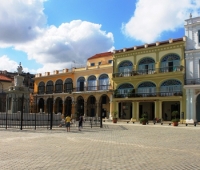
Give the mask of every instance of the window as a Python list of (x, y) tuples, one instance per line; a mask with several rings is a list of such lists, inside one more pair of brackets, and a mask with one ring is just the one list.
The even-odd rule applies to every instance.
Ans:
[(54, 88), (53, 81), (48, 81), (46, 87), (46, 94), (52, 94), (54, 90)]
[(55, 93), (62, 93), (63, 89), (63, 81), (61, 80), (57, 80), (55, 86)]
[(155, 70), (155, 63), (154, 59), (148, 57), (143, 59), (139, 62), (139, 73), (142, 74), (153, 74)]
[(91, 63), (91, 66), (95, 66), (95, 63)]
[(121, 85), (120, 85), (118, 89), (118, 93), (123, 97), (127, 97), (129, 92), (130, 94), (131, 92), (134, 88), (132, 84), (126, 83)]
[(108, 60), (108, 63), (111, 64), (112, 64), (113, 60)]
[(154, 83), (150, 82), (143, 82), (145, 83), (141, 83), (138, 87), (138, 94), (142, 95), (143, 97), (148, 96), (156, 96), (156, 85)]
[(99, 78), (99, 90), (107, 90), (109, 87), (109, 78), (107, 74), (102, 74)]
[(200, 43), (200, 30), (198, 30), (198, 43)]
[(166, 96), (181, 95), (182, 93), (182, 86), (181, 82), (180, 82), (176, 80), (168, 80), (162, 83), (160, 88), (161, 96)]
[(71, 78), (67, 78), (65, 81), (64, 88), (64, 92), (71, 93), (73, 89), (73, 83)]
[(178, 71), (178, 70), (180, 67), (180, 57), (176, 54), (169, 54), (164, 57), (163, 58), (161, 62), (161, 65), (160, 72), (169, 72)]
[(120, 75), (126, 76), (130, 76), (133, 68), (133, 66), (132, 62), (128, 61), (124, 61), (121, 63), (120, 64), (118, 68), (118, 72), (119, 70)]
[(80, 77), (77, 81), (77, 87), (78, 85), (77, 90), (78, 91), (84, 91), (85, 89), (84, 90), (85, 86), (84, 88), (85, 78), (84, 77)]
[(45, 86), (44, 82), (40, 82), (38, 88), (38, 94), (44, 94), (45, 92)]
[(92, 77), (91, 75), (88, 79), (88, 89), (89, 91), (96, 90), (97, 89), (96, 82), (97, 84), (96, 79), (96, 77), (92, 75)]

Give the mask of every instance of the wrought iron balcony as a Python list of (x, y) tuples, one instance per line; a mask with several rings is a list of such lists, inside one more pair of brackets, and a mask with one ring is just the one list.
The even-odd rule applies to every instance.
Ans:
[(186, 79), (185, 82), (186, 85), (195, 85), (200, 84), (200, 78), (195, 78), (197, 79)]
[(183, 95), (182, 91), (175, 91), (173, 92), (161, 92), (145, 93), (124, 93), (114, 94), (114, 98), (124, 98), (128, 97), (129, 98), (144, 97), (158, 97), (173, 96), (181, 96)]
[(127, 77), (132, 76), (143, 75), (147, 75), (159, 73), (177, 72), (183, 71), (184, 67), (182, 66), (175, 66), (171, 67), (165, 67), (153, 69), (146, 69), (133, 71), (123, 72), (113, 73), (113, 78), (118, 77)]

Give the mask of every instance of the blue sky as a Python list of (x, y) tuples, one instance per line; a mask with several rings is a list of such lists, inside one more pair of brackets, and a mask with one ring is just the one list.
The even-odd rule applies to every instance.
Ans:
[(84, 64), (88, 58), (98, 53), (129, 47), (166, 40), (172, 38), (184, 37), (184, 20), (188, 18), (191, 12), (193, 17), (200, 16), (200, 0), (128, 0), (46, 0), (2, 0), (0, 8), (0, 70), (15, 71), (20, 61), (21, 62), (25, 72), (38, 73), (43, 73), (48, 71), (59, 70), (66, 68), (70, 68), (74, 62), (78, 64)]

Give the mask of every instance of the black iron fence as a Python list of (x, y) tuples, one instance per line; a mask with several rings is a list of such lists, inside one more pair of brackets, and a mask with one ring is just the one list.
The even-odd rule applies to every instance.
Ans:
[[(54, 114), (50, 108), (48, 113), (41, 112), (43, 113), (31, 113), (30, 114), (29, 109), (25, 108), (25, 106), (29, 106), (29, 100), (26, 99), (25, 100), (23, 96), (20, 98), (15, 98), (10, 100), (9, 98), (3, 99), (0, 100), (0, 104), (1, 106), (0, 108), (3, 108), (5, 110), (0, 110), (0, 128), (6, 128), (4, 129), (12, 128), (16, 128), (21, 130), (26, 129), (31, 129), (44, 128), (49, 129), (58, 128), (61, 123), (61, 115), (55, 114)], [(83, 127), (102, 127), (102, 123), (101, 125), (102, 120), (98, 117), (86, 117), (85, 119), (84, 117)], [(74, 119), (72, 121), (72, 126), (78, 126), (78, 121)], [(17, 111), (14, 110), (18, 109), (17, 110)]]

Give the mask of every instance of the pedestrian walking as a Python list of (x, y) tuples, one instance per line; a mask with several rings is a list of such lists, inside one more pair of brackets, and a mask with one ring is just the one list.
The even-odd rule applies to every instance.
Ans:
[(65, 119), (66, 124), (67, 132), (70, 132), (70, 126), (71, 118), (68, 114), (67, 117)]
[(62, 127), (65, 123), (65, 118), (63, 113), (61, 116), (61, 119), (59, 127)]
[(79, 119), (79, 126), (78, 127), (79, 131), (81, 131), (83, 120), (83, 116), (80, 116)]

